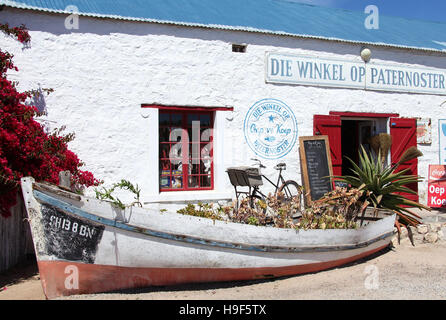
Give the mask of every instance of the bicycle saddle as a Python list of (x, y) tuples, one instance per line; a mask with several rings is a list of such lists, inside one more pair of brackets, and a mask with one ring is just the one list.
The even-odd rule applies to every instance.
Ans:
[(274, 168), (277, 170), (282, 170), (280, 169), (285, 170), (286, 170), (286, 164), (284, 163), (281, 163), (277, 164)]

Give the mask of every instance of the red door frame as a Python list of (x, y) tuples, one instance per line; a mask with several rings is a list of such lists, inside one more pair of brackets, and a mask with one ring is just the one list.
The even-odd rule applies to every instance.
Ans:
[(332, 166), (333, 170), (333, 175), (338, 176), (342, 175), (342, 160), (341, 137), (341, 120), (340, 116), (334, 115), (314, 115), (313, 122), (313, 135), (323, 135), (328, 136)]
[(395, 118), (399, 117), (399, 114), (391, 113), (372, 113), (352, 112), (345, 112), (331, 111), (330, 110), (329, 115), (334, 115), (344, 117), (350, 117), (369, 118)]
[[(409, 147), (416, 144), (416, 121), (413, 119), (399, 118), (399, 114), (391, 113), (374, 113), (348, 112), (330, 111), (328, 116), (326, 115), (314, 115), (313, 122), (313, 135), (328, 135), (332, 151), (333, 175), (342, 175), (342, 159), (341, 132), (340, 127), (342, 118), (389, 118), (389, 133), (393, 136), (395, 136), (403, 138), (407, 140), (406, 146)], [(396, 146), (395, 142), (392, 146), (391, 157), (392, 163), (395, 163), (407, 148), (401, 149), (401, 145)], [(410, 172), (407, 173), (418, 175), (418, 160), (415, 159), (409, 163), (403, 164), (401, 169), (406, 168), (410, 168)], [(406, 197), (417, 202), (420, 197), (407, 194)], [(418, 186), (415, 184), (409, 187), (415, 191), (418, 191)], [(339, 125), (339, 130), (334, 130), (328, 127), (332, 126)], [(400, 133), (395, 129), (397, 126), (402, 127), (403, 132)], [(411, 134), (415, 122), (415, 139)], [(336, 146), (332, 149), (332, 143)], [(392, 123), (398, 122), (396, 126)]]
[[(413, 146), (417, 147), (416, 123), (416, 119), (412, 118), (390, 118), (390, 133), (393, 139), (394, 143), (392, 143), (391, 152), (391, 159), (392, 165), (396, 164), (407, 149)], [(406, 175), (418, 175), (418, 159), (416, 158), (401, 164), (397, 170), (400, 171), (408, 169)], [(406, 193), (400, 193), (410, 200), (418, 202), (419, 200), (419, 196)], [(418, 193), (418, 183), (414, 183), (406, 186), (409, 188)]]

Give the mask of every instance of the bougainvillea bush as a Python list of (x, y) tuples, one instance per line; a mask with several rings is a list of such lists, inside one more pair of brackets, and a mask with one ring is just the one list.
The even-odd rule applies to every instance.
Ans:
[[(7, 79), (7, 71), (12, 70), (19, 71), (13, 63), (11, 54), (0, 49), (0, 214), (5, 217), (10, 216), (10, 208), (16, 204), (17, 194), (20, 189), (20, 179), (25, 176), (31, 176), (38, 181), (44, 181), (59, 184), (59, 171), (71, 171), (72, 184), (78, 188), (87, 187), (100, 184), (91, 172), (80, 170), (83, 164), (79, 159), (76, 154), (68, 149), (68, 142), (73, 139), (74, 134), (62, 135), (61, 130), (57, 130), (52, 133), (47, 133), (42, 125), (34, 119), (39, 116), (38, 108), (26, 104), (26, 100), (32, 96), (32, 92), (19, 92), (15, 83)], [(29, 43), (30, 37), (27, 29), (23, 26), (11, 28), (6, 24), (0, 24), (0, 30), (24, 44)]]

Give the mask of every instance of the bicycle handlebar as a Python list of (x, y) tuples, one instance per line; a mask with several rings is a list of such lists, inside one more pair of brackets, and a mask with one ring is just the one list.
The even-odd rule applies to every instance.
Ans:
[(259, 167), (261, 168), (265, 168), (267, 167), (263, 165), (260, 160), (255, 158), (251, 158), (251, 160), (258, 162)]

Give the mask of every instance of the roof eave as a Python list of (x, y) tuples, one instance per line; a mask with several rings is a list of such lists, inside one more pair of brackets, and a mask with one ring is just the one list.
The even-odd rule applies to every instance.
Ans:
[[(366, 45), (391, 48), (410, 50), (422, 51), (426, 52), (446, 54), (446, 49), (441, 50), (433, 48), (418, 47), (412, 46), (407, 46), (389, 43), (376, 42), (358, 41), (346, 39), (319, 36), (304, 34), (298, 34), (282, 31), (278, 31), (240, 26), (233, 26), (213, 24), (206, 24), (153, 19), (101, 14), (94, 13), (76, 12), (79, 16), (83, 16), (104, 19), (114, 19), (119, 20), (141, 22), (171, 25), (189, 27), (224, 30), (246, 32), (258, 33), (274, 35), (287, 36), (308, 39), (339, 42), (350, 44)], [(37, 7), (21, 4), (7, 0), (0, 0), (0, 6), (5, 6), (14, 8), (60, 14), (66, 14), (70, 15), (74, 13), (70, 11)]]

